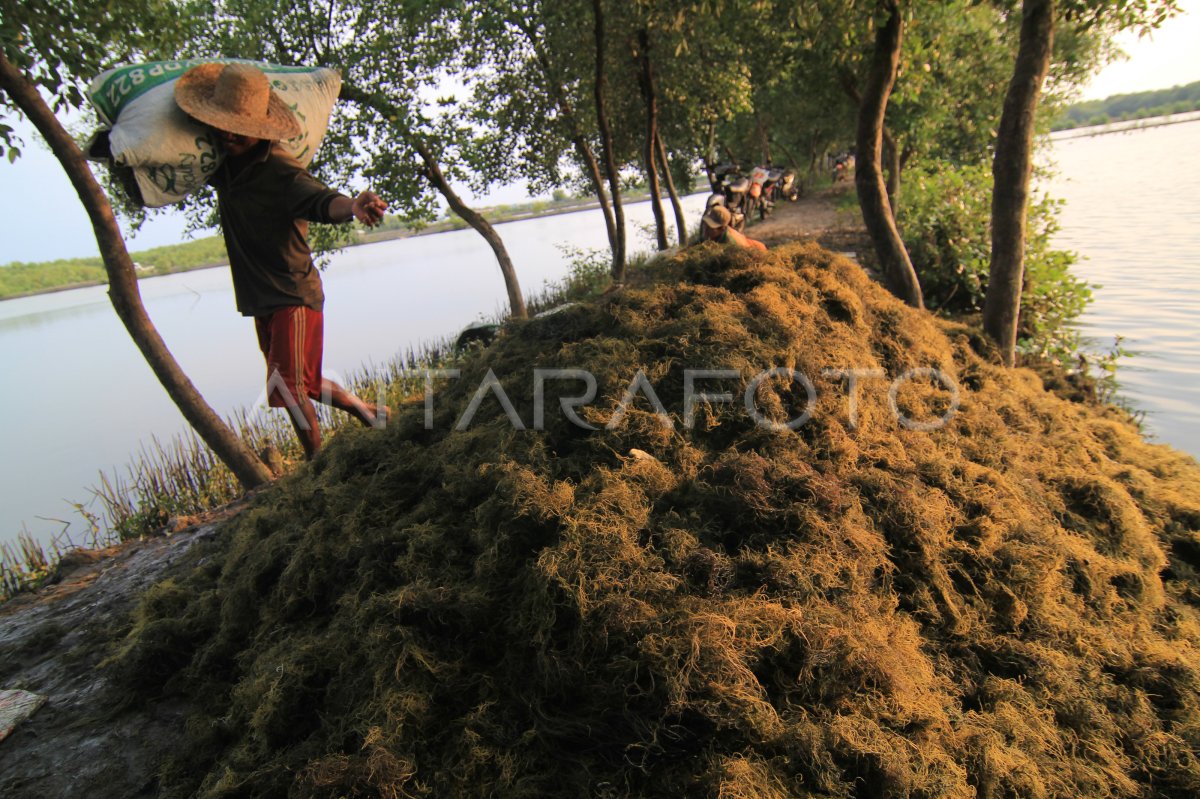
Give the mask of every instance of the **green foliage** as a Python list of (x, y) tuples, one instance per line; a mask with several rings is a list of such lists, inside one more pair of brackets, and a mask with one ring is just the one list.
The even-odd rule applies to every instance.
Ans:
[[(80, 0), (0, 0), (0, 53), (47, 95), (55, 113), (84, 107), (83, 90), (86, 82), (105, 68), (140, 53), (160, 51), (188, 39), (194, 20), (185, 7), (189, 4), (178, 0), (107, 0), (103, 3)], [(19, 154), (21, 146), (10, 125), (0, 124), (0, 153), (12, 162)], [(8, 99), (0, 92), (0, 123), (15, 111)]]
[(106, 282), (107, 276), (99, 258), (85, 259), (67, 259), (44, 263), (27, 263), (17, 262), (0, 268), (0, 299), (83, 285), (89, 285)]
[(970, 164), (984, 157), (992, 143), (1006, 86), (1011, 76), (1016, 38), (1012, 34), (1012, 21), (1005, 21), (992, 5), (964, 0), (923, 5), (913, 20), (906, 26), (900, 69), (885, 120), (905, 158), (925, 157)]
[(1200, 109), (1200, 81), (1160, 90), (1115, 95), (1104, 99), (1081, 102), (1070, 105), (1054, 122), (1052, 128), (1057, 131), (1118, 121), (1187, 112)]
[(561, 302), (579, 301), (594, 296), (611, 283), (611, 260), (605, 252), (593, 249), (583, 249), (571, 246), (559, 246), (569, 266), (568, 276), (557, 284), (550, 286), (536, 304), (539, 308), (550, 307)]
[[(0, 268), (0, 299), (107, 282), (107, 274), (99, 257), (93, 258), (66, 259), (41, 263), (28, 263), (16, 262)], [(139, 277), (148, 277), (198, 269), (228, 263), (222, 238), (209, 236), (198, 240), (144, 250), (130, 254), (137, 268)]]
[(913, 170), (908, 171), (904, 188), (904, 201), (899, 210), (898, 222), (905, 244), (922, 285), (927, 306), (932, 310), (954, 314), (976, 312), (982, 309), (990, 260), (989, 220), (991, 176), (986, 167), (980, 166), (956, 169), (946, 163)]
[(1097, 399), (1104, 403), (1115, 405), (1124, 409), (1140, 424), (1145, 412), (1138, 411), (1120, 394), (1121, 384), (1118, 377), (1119, 367), (1122, 360), (1139, 354), (1124, 347), (1124, 336), (1116, 335), (1111, 348), (1105, 351), (1094, 353), (1090, 359), (1085, 359), (1086, 367), (1096, 381), (1097, 389)]
[(1017, 346), (1019, 352), (1065, 364), (1078, 354), (1083, 344), (1074, 324), (1092, 300), (1091, 285), (1073, 274), (1071, 267), (1079, 259), (1076, 253), (1052, 248), (1052, 238), (1059, 228), (1057, 216), (1062, 203), (1042, 195), (1031, 205), (1027, 221), (1025, 276)]
[(20, 532), (16, 544), (0, 543), (0, 602), (19, 592), (41, 584), (53, 574), (53, 567), (60, 554), (56, 549), (49, 553), (26, 532)]
[[(933, 310), (954, 315), (982, 312), (991, 257), (990, 220), (992, 177), (986, 165), (962, 167), (941, 163), (910, 170), (898, 224), (924, 291), (927, 305)], [(1068, 360), (1081, 348), (1078, 335), (1071, 326), (1092, 298), (1089, 286), (1070, 271), (1077, 255), (1053, 248), (1051, 238), (1056, 231), (1059, 202), (1043, 195), (1034, 201), (1028, 211), (1025, 262), (1025, 285), (1019, 334), (1021, 351), (1055, 360)]]

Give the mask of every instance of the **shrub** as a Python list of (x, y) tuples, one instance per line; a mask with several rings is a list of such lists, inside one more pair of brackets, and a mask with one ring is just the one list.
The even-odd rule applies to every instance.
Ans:
[[(910, 169), (898, 222), (907, 248), (922, 285), (928, 308), (950, 316), (982, 312), (990, 263), (990, 211), (992, 179), (988, 165), (965, 166), (937, 163), (929, 167)], [(1057, 217), (1061, 202), (1042, 194), (1033, 201), (1028, 213), (1024, 288), (1019, 336), (1020, 351), (1062, 361), (1072, 358), (1079, 347), (1079, 338), (1071, 323), (1083, 312), (1092, 295), (1089, 286), (1070, 271), (1077, 258), (1076, 253), (1052, 248), (1052, 237), (1058, 229)]]

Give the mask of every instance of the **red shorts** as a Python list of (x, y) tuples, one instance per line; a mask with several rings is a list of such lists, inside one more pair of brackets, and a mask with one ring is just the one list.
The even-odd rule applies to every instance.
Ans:
[(297, 405), (300, 397), (320, 397), (323, 342), (323, 313), (303, 306), (289, 306), (267, 315), (254, 317), (259, 344), (267, 363), (267, 398), (270, 407), (287, 407)]

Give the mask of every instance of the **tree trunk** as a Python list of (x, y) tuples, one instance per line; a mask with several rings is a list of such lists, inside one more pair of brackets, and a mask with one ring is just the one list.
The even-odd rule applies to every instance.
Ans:
[(916, 274), (898, 231), (888, 201), (881, 168), (883, 125), (887, 103), (897, 72), (902, 36), (901, 12), (897, 0), (880, 0), (880, 7), (889, 14), (886, 23), (877, 31), (873, 57), (859, 109), (856, 140), (856, 188), (865, 224), (871, 237), (887, 288), (913, 307), (923, 308), (923, 297)]
[(452, 210), (462, 218), (484, 238), (494, 252), (503, 277), (509, 301), (512, 317), (523, 319), (529, 318), (515, 269), (502, 240), (494, 228), (481, 214), (469, 207), (453, 189), (444, 176), (437, 161), (425, 143), (413, 135), (410, 142), (423, 161), (425, 175), (445, 198)]
[(572, 144), (584, 165), (585, 171), (597, 196), (604, 218), (610, 250), (615, 253), (617, 249), (617, 232), (612, 208), (597, 159), (583, 131), (577, 115), (567, 96), (564, 86), (552, 66), (545, 50), (531, 26), (520, 16), (510, 21), (524, 33), (532, 48), (545, 77), (551, 95), (568, 125)]
[(676, 189), (670, 167), (666, 149), (660, 133), (656, 138), (659, 160), (662, 165), (664, 177), (676, 220), (679, 238), (679, 244), (681, 248), (687, 246), (687, 226), (686, 219), (678, 193)]
[(707, 148), (705, 154), (705, 167), (706, 175), (710, 185), (711, 191), (715, 193), (719, 190), (719, 185), (714, 174), (713, 169), (715, 167), (717, 157), (715, 139), (715, 132), (716, 124), (713, 120), (708, 123)]
[(87, 164), (82, 152), (54, 115), (36, 88), (0, 51), (0, 86), (36, 127), (67, 174), (89, 216), (109, 281), (109, 297), (118, 316), (160, 382), (189, 424), (246, 489), (268, 483), (273, 477), (268, 468), (206, 402), (178, 365), (150, 320), (141, 301), (135, 270), (108, 200)]
[(643, 153), (653, 214), (655, 222), (657, 246), (660, 251), (667, 249), (669, 245), (657, 167), (657, 101), (649, 52), (649, 38), (647, 29), (641, 29), (637, 35), (640, 54), (641, 72), (639, 82), (646, 108), (646, 126)]
[(754, 113), (756, 127), (759, 135), (761, 151), (763, 158), (763, 165), (769, 167), (773, 165), (769, 136), (756, 106)]
[(572, 143), (585, 166), (585, 170), (596, 194), (603, 214), (607, 237), (611, 251), (615, 252), (617, 248), (618, 235), (613, 207), (605, 188), (599, 165), (591, 148), (586, 139), (581, 132), (572, 137)]
[[(493, 251), (504, 279), (512, 316), (519, 318), (529, 318), (514, 266), (501, 238), (483, 216), (469, 207), (453, 189), (442, 172), (436, 158), (420, 136), (409, 131), (405, 135), (405, 141), (419, 154), (424, 166), (424, 175), (444, 197), (452, 210), (462, 218), (485, 239)], [(401, 111), (383, 97), (368, 93), (351, 84), (343, 83), (339, 97), (374, 110), (382, 117), (397, 120), (403, 118)]]
[(598, 128), (600, 134), (605, 168), (609, 182), (612, 199), (618, 246), (614, 249), (612, 274), (614, 283), (621, 283), (625, 280), (626, 260), (626, 233), (619, 172), (617, 166), (613, 139), (609, 123), (606, 102), (607, 84), (605, 70), (605, 25), (602, 0), (593, 0), (595, 53), (596, 53), (594, 91)]
[(802, 170), (797, 160), (790, 149), (785, 146), (782, 142), (778, 142), (777, 145), (787, 159), (793, 171), (798, 173)]
[(900, 191), (900, 183), (902, 167), (899, 147), (890, 131), (885, 126), (883, 131), (884, 143), (884, 154), (887, 160), (887, 169), (886, 188), (889, 205), (894, 217), (897, 210)]
[(1026, 222), (1036, 112), (1041, 89), (1049, 68), (1054, 36), (1054, 0), (1024, 0), (1019, 47), (1012, 78), (1007, 91), (1000, 122), (993, 165), (992, 234), (991, 264), (983, 316), (984, 329), (998, 345), (1006, 364), (1013, 365), (1023, 283)]

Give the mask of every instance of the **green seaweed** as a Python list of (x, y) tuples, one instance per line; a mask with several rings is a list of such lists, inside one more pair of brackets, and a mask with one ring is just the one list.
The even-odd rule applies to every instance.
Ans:
[[(188, 744), (163, 770), (163, 796), (448, 797), (863, 797), (1191, 797), (1200, 792), (1200, 582), (1200, 466), (1171, 448), (1146, 443), (1117, 411), (1055, 397), (1031, 371), (1003, 369), (975, 330), (903, 306), (848, 261), (812, 245), (790, 245), (764, 255), (700, 245), (638, 271), (624, 289), (541, 318), (510, 323), (494, 345), (467, 354), (460, 379), (439, 384), (429, 430), (420, 393), (401, 406), (385, 430), (344, 430), (309, 465), (280, 481), (222, 529), (220, 550), (189, 576), (158, 587), (146, 598), (114, 664), (132, 694), (178, 693), (195, 705)], [(792, 432), (756, 425), (740, 401), (754, 374), (781, 367), (803, 371), (818, 388), (810, 421)], [(597, 430), (583, 430), (548, 402), (543, 430), (532, 429), (534, 368), (586, 368), (597, 378), (597, 397), (578, 411)], [(890, 402), (911, 418), (938, 418), (950, 410), (944, 385), (912, 379), (889, 399), (888, 381), (911, 368), (940, 369), (960, 386), (957, 407), (940, 430), (907, 429), (897, 423)], [(701, 402), (688, 429), (683, 401), (685, 368), (736, 369), (738, 377), (705, 385), (738, 400)], [(778, 422), (796, 416), (807, 400), (794, 383), (767, 379), (756, 396), (761, 415)], [(490, 369), (526, 428), (517, 430), (494, 393), (487, 393), (466, 430), (454, 429)], [(621, 426), (605, 428), (640, 369), (669, 413), (668, 427), (644, 395), (628, 403)], [(878, 369), (889, 379), (861, 381), (852, 419), (846, 379), (822, 376), (825, 369)]]

